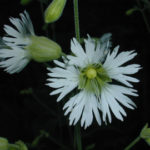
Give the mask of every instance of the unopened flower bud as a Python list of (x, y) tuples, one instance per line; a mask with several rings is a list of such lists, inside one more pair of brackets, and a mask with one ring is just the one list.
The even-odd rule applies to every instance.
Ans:
[(8, 150), (9, 144), (7, 139), (6, 138), (0, 137), (0, 150)]
[(45, 37), (41, 36), (32, 36), (31, 39), (31, 44), (30, 44), (25, 48), (30, 51), (31, 58), (36, 61), (39, 62), (43, 62), (50, 61), (56, 59), (58, 59), (61, 55), (61, 47), (55, 42)]
[(45, 11), (45, 22), (47, 23), (51, 23), (59, 19), (62, 14), (64, 8), (66, 3), (66, 0), (53, 0), (50, 4)]

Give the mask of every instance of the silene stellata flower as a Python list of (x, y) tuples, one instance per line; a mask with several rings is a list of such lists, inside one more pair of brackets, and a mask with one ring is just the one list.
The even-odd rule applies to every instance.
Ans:
[(6, 69), (4, 70), (11, 74), (16, 73), (14, 72), (19, 72), (28, 64), (31, 59), (30, 52), (23, 48), (26, 46), (30, 43), (30, 37), (31, 35), (35, 35), (33, 26), (29, 16), (27, 12), (25, 10), (23, 14), (22, 12), (20, 15), (21, 19), (17, 18), (11, 18), (9, 19), (12, 24), (13, 24), (15, 28), (12, 27), (8, 25), (4, 25), (4, 29), (7, 35), (2, 38), (7, 47), (0, 49), (0, 59), (1, 57), (0, 67), (2, 67)]
[[(66, 55), (67, 59), (64, 60), (64, 62), (56, 61), (55, 59), (54, 63), (59, 67), (48, 68), (49, 71), (48, 76), (49, 76), (47, 86), (51, 87), (56, 89), (49, 94), (52, 95), (59, 94), (57, 100), (58, 102), (71, 92), (74, 92), (74, 95), (68, 99), (63, 108), (65, 111), (65, 115), (69, 115), (69, 125), (75, 125), (80, 120), (82, 127), (86, 128), (91, 125), (93, 121), (93, 117), (95, 117), (99, 125), (101, 125), (102, 119), (106, 124), (107, 122), (112, 123), (112, 118), (111, 111), (117, 119), (123, 121), (123, 116), (126, 116), (126, 113), (122, 106), (132, 109), (136, 107), (135, 103), (131, 100), (129, 96), (138, 96), (137, 91), (133, 87), (132, 82), (140, 82), (136, 78), (129, 76), (139, 71), (141, 65), (137, 64), (123, 65), (134, 58), (137, 54), (134, 50), (130, 51), (118, 52), (120, 46), (116, 46), (111, 52), (110, 34), (105, 34), (101, 39), (101, 40), (97, 42), (88, 36), (88, 39), (84, 39), (85, 47), (84, 49), (74, 37), (71, 41), (71, 51), (74, 55)], [(116, 80), (118, 82), (113, 82)]]
[(9, 20), (13, 25), (13, 27), (12, 27), (8, 25), (4, 25), (4, 29), (7, 35), (3, 37), (1, 41), (2, 41), (3, 45), (1, 43), (0, 48), (0, 67), (5, 68), (5, 71), (11, 74), (15, 73), (19, 73), (31, 60), (31, 59), (36, 61), (39, 62), (43, 62), (48, 61), (59, 58), (61, 54), (61, 47), (55, 42), (45, 37), (35, 35), (35, 34), (32, 22), (29, 15), (26, 10), (22, 13), (20, 13), (20, 18), (22, 19), (16, 18), (12, 18), (12, 16)]

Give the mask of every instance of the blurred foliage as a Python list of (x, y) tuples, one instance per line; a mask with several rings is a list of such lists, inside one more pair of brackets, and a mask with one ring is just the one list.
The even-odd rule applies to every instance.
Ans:
[(131, 15), (136, 11), (138, 11), (137, 7), (133, 7), (135, 8), (132, 8), (126, 11), (126, 15), (128, 16)]
[(95, 146), (95, 144), (92, 144), (88, 146), (84, 149), (87, 150), (93, 150)]
[(27, 5), (33, 0), (21, 0), (20, 3), (22, 5)]
[(40, 3), (47, 4), (53, 0), (38, 0)]
[(142, 128), (144, 129), (142, 129), (140, 134), (141, 138), (143, 138), (150, 147), (150, 128), (148, 128), (148, 123)]

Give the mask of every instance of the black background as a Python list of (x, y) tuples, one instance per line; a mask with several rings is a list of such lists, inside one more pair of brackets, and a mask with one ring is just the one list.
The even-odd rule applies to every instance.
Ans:
[[(95, 143), (95, 150), (110, 150), (121, 150), (126, 146), (139, 134), (142, 127), (149, 121), (150, 112), (149, 93), (150, 88), (149, 83), (149, 65), (150, 43), (150, 34), (147, 30), (140, 12), (136, 12), (128, 17), (125, 13), (126, 11), (136, 5), (136, 0), (79, 0), (80, 27), (81, 31), (81, 37), (85, 37), (89, 34), (94, 37), (100, 37), (103, 33), (111, 32), (112, 36), (113, 46), (120, 45), (120, 51), (135, 49), (138, 53), (138, 55), (133, 62), (140, 64), (143, 68), (135, 76), (140, 79), (140, 83), (134, 85), (139, 92), (139, 97), (133, 98), (133, 101), (137, 104), (137, 108), (133, 111), (125, 108), (127, 115), (122, 122), (114, 118), (111, 124), (99, 126), (95, 122), (86, 130), (82, 129), (83, 146)], [(47, 71), (44, 65), (32, 61), (22, 72), (18, 74), (10, 75), (4, 72), (3, 69), (0, 69), (0, 136), (8, 138), (11, 143), (20, 139), (27, 143), (31, 143), (34, 138), (38, 135), (40, 130), (42, 129), (48, 132), (59, 141), (63, 141), (63, 143), (70, 146), (71, 142), (70, 137), (73, 137), (73, 127), (68, 127), (68, 117), (64, 117), (62, 109), (63, 103), (60, 102), (59, 104), (55, 102), (55, 96), (51, 97), (49, 96), (50, 88), (45, 86), (47, 75), (46, 76)], [(68, 0), (62, 16), (54, 25), (50, 25), (48, 29), (48, 33), (42, 30), (43, 22), (40, 4), (38, 0), (35, 0), (26, 6), (20, 5), (20, 1), (0, 0), (0, 36), (4, 36), (3, 24), (10, 24), (9, 19), (10, 16), (19, 17), (19, 13), (23, 12), (26, 9), (29, 13), (33, 23), (36, 35), (47, 35), (51, 38), (54, 38), (63, 48), (64, 52), (69, 53), (70, 39), (75, 36), (74, 31), (73, 8), (73, 0)], [(39, 147), (34, 149), (48, 150), (49, 149), (54, 150), (59, 149), (55, 143), (45, 138), (39, 143)], [(147, 150), (150, 148), (142, 139), (133, 149), (138, 149), (139, 147), (143, 150)], [(33, 88), (34, 95), (21, 95), (20, 91), (27, 88)], [(55, 117), (49, 110), (51, 110), (57, 113)], [(55, 38), (52, 29), (55, 25)], [(146, 13), (148, 18), (150, 24), (150, 14)], [(69, 131), (70, 130), (71, 134), (69, 137)], [(47, 8), (45, 4), (43, 8)], [(37, 101), (36, 97), (40, 97)]]

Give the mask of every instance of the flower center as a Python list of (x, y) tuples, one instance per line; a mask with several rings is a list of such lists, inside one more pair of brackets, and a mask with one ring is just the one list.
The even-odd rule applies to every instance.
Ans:
[(97, 75), (97, 73), (95, 69), (93, 68), (89, 68), (88, 70), (87, 68), (86, 75), (89, 79), (92, 79), (96, 77)]
[(89, 92), (91, 92), (97, 96), (99, 96), (101, 92), (102, 87), (104, 86), (106, 82), (111, 82), (111, 80), (104, 68), (103, 68), (101, 64), (94, 64), (90, 65), (85, 68), (80, 70), (79, 81), (78, 89), (79, 87), (79, 89), (83, 89)]

